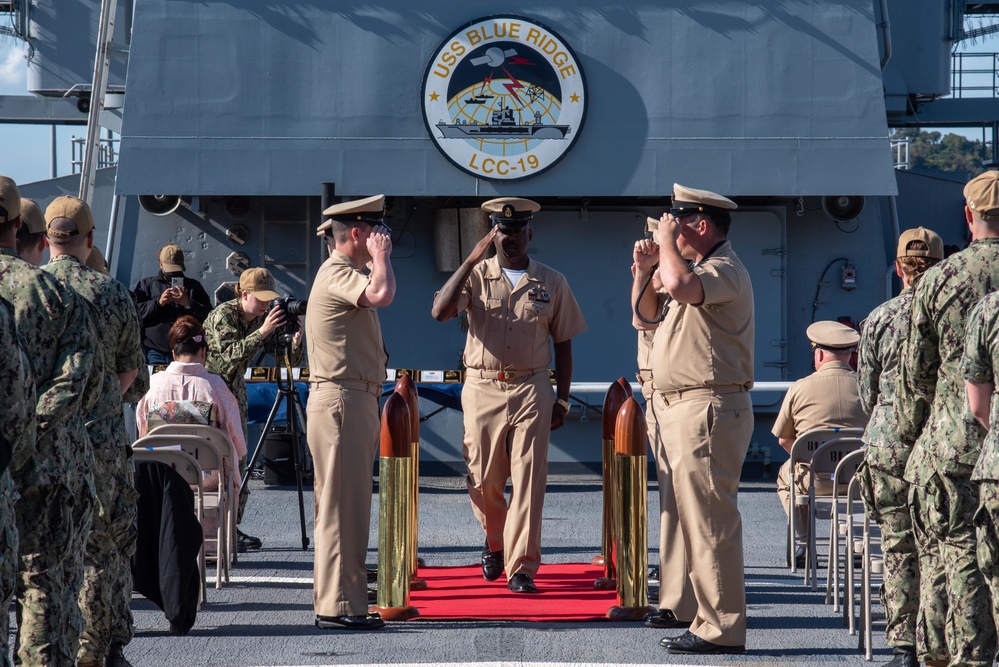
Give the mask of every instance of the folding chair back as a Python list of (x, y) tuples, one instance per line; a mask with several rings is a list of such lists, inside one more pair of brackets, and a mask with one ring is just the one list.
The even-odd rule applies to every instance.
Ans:
[[(808, 479), (809, 497), (808, 560), (812, 590), (817, 590), (816, 576), (818, 559), (817, 546), (817, 521), (821, 519), (832, 519), (834, 502), (841, 493), (845, 498), (849, 481), (855, 474), (861, 460), (855, 457), (845, 466), (839, 465), (849, 454), (861, 450), (864, 444), (860, 437), (839, 437), (826, 442), (813, 452)], [(830, 540), (826, 547), (831, 547), (834, 529), (839, 530), (836, 526), (830, 525)], [(827, 494), (822, 493), (818, 488), (820, 481), (830, 489)], [(828, 556), (830, 562), (836, 555), (830, 550)]]

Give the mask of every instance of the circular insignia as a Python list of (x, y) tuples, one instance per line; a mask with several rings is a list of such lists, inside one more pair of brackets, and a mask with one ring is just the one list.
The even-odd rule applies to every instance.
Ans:
[(536, 175), (554, 166), (571, 148), (579, 136), (586, 115), (587, 97), (584, 76), (578, 61), (571, 49), (556, 33), (534, 20), (514, 15), (498, 15), (476, 20), (456, 30), (439, 45), (428, 65), (422, 88), (423, 112), (428, 131), (439, 150), (458, 168), (478, 178), (502, 181), (512, 181)]

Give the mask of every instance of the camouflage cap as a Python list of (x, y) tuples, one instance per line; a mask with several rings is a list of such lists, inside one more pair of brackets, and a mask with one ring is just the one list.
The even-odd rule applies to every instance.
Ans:
[(27, 229), (30, 234), (42, 233), (46, 231), (46, 222), (42, 211), (36, 202), (32, 199), (26, 198), (21, 198), (21, 218)]
[(265, 301), (269, 301), (277, 298), (281, 295), (275, 291), (275, 281), (271, 273), (267, 269), (261, 268), (250, 268), (241, 273), (239, 283), (239, 290), (251, 292), (258, 300)]
[[(904, 231), (900, 236), (897, 251), (897, 257), (927, 257), (942, 260), (944, 256), (943, 243), (941, 237), (933, 231), (920, 227)], [(922, 242), (927, 248), (911, 248), (906, 247), (913, 242)]]
[[(94, 229), (94, 221), (88, 204), (79, 198), (71, 196), (63, 196), (56, 198), (45, 210), (46, 232), (47, 236), (52, 239), (66, 239), (79, 235), (85, 235)], [(75, 232), (63, 229), (52, 230), (52, 222), (61, 218), (66, 218), (75, 223)]]
[(7, 222), (14, 220), (21, 216), (21, 200), (18, 188), (13, 180), (5, 176), (0, 176), (0, 221)]
[(973, 213), (984, 221), (990, 223), (999, 222), (999, 171), (986, 171), (967, 183), (963, 192), (968, 207)]
[(92, 249), (85, 263), (88, 267), (106, 275), (110, 275), (107, 263), (101, 251), (95, 245)]
[(833, 350), (841, 350), (855, 347), (860, 339), (860, 335), (855, 329), (835, 321), (820, 321), (812, 324), (806, 330), (807, 337), (817, 347)]

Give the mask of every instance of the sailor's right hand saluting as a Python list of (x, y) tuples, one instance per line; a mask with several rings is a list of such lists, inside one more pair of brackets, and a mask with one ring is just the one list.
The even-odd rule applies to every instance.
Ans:
[(366, 241), (366, 246), (369, 254), (374, 258), (381, 256), (386, 258), (391, 255), (392, 247), (391, 237), (386, 228), (380, 226), (374, 228)]

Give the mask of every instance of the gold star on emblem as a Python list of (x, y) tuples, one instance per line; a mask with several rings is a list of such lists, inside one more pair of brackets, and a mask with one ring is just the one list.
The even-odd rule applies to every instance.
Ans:
[(429, 95), (431, 101), (437, 102), (439, 95), (435, 92), (434, 92)]
[(579, 97), (578, 94), (574, 93), (570, 96), (570, 100), (573, 102), (577, 102), (579, 101)]

